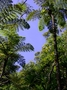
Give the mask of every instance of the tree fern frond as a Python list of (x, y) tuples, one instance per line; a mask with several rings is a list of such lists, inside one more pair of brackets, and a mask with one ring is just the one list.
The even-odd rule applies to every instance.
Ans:
[(40, 15), (41, 11), (39, 10), (34, 10), (27, 16), (27, 20), (36, 19), (36, 18), (40, 18)]
[(7, 30), (12, 29), (15, 31), (20, 27), (22, 31), (25, 27), (25, 29), (29, 29), (30, 27), (30, 26), (25, 19), (17, 19), (19, 18), (7, 21), (4, 19), (3, 20), (5, 21), (0, 24), (0, 30), (5, 30), (3, 29)]
[(23, 52), (27, 51), (31, 51), (32, 50), (33, 52), (34, 48), (31, 44), (27, 43), (27, 44), (23, 42), (24, 43), (17, 43), (19, 44), (15, 46), (15, 51), (25, 51)]
[(35, 3), (40, 6), (46, 1), (44, 0), (34, 0)]
[[(21, 15), (26, 13), (27, 8), (25, 4), (22, 3), (14, 4), (14, 5), (12, 3), (9, 5), (7, 4), (8, 8), (2, 8), (1, 12), (0, 12), (0, 29), (4, 29), (5, 27), (7, 27), (7, 24), (10, 27), (10, 26), (16, 27), (15, 29), (18, 29), (19, 25), (21, 27), (22, 30), (24, 27), (25, 29), (29, 29), (30, 28), (30, 25), (25, 21), (25, 19), (22, 19)], [(3, 5), (6, 6), (4, 5), (4, 2), (7, 3), (7, 1), (6, 2), (4, 1), (2, 2)], [(21, 17), (21, 18), (20, 17)], [(7, 29), (8, 29), (8, 28)]]
[(23, 12), (26, 10), (26, 5), (22, 3), (19, 3), (14, 5), (14, 9), (18, 11)]
[(44, 17), (40, 18), (39, 23), (39, 29), (41, 32), (44, 28), (44, 18), (42, 18)]
[(67, 8), (67, 0), (55, 0), (54, 5), (55, 8), (60, 9), (65, 8), (63, 9)]
[(59, 18), (57, 19), (57, 23), (58, 23), (60, 27), (64, 27), (65, 23), (66, 23), (65, 16), (62, 10), (58, 11), (60, 12), (57, 12), (56, 18)]
[(19, 65), (21, 65), (23, 68), (25, 65), (25, 60), (23, 56), (19, 55), (18, 61), (17, 61)]
[(8, 8), (11, 4), (12, 6), (13, 1), (11, 0), (0, 0), (0, 11), (1, 11), (6, 8)]
[(23, 26), (25, 29), (29, 29), (30, 27), (30, 26), (26, 21), (25, 19), (21, 19), (20, 23), (21, 22), (20, 24), (19, 22), (19, 26)]

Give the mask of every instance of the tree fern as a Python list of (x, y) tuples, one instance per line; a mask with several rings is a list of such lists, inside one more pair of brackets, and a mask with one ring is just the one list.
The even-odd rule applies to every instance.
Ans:
[[(3, 68), (2, 72), (2, 76), (5, 72), (8, 73), (6, 72), (7, 70), (9, 74), (10, 71), (11, 73), (14, 69), (14, 71), (18, 68), (15, 66), (15, 62), (19, 61), (17, 62), (22, 66), (26, 65), (25, 64), (25, 60), (24, 57), (19, 54), (19, 51), (23, 51), (21, 52), (27, 51), (31, 51), (32, 50), (33, 52), (34, 49), (32, 45), (28, 43), (26, 43), (24, 42), (25, 38), (26, 37), (17, 36), (19, 35), (15, 32), (12, 32), (12, 30), (9, 34), (9, 31), (5, 30), (6, 32), (5, 31), (5, 36), (3, 37), (2, 35), (0, 38), (0, 55), (4, 57), (2, 58), (0, 58), (1, 64), (3, 63), (2, 68)], [(6, 63), (4, 67), (4, 65), (5, 61)]]
[[(8, 25), (9, 28), (11, 25), (14, 25), (18, 28), (20, 24), (21, 29), (25, 28), (28, 29), (30, 28), (29, 24), (27, 23), (25, 19), (22, 18), (25, 13), (26, 15), (26, 11), (28, 11), (26, 4), (20, 3), (16, 4), (12, 4), (12, 1), (10, 0), (11, 1), (7, 0), (8, 1), (4, 0), (6, 1), (1, 1), (0, 6), (1, 4), (0, 8), (1, 6), (0, 19), (0, 28), (3, 29)], [(5, 6), (4, 4), (5, 2)], [(22, 17), (21, 18), (21, 16), (22, 16)], [(16, 29), (16, 28), (15, 27), (15, 29)]]
[[(57, 32), (59, 29), (58, 30), (58, 25), (64, 28), (65, 23), (66, 25), (66, 20), (65, 20), (67, 17), (67, 12), (66, 14), (67, 10), (67, 1), (65, 0), (66, 1), (63, 0), (59, 1), (61, 0), (56, 0), (56, 2), (53, 0), (34, 0), (36, 4), (38, 4), (40, 7), (40, 11), (39, 15), (40, 13), (39, 24), (39, 29), (42, 30), (44, 29), (44, 26), (48, 26), (46, 27), (50, 30), (49, 31), (53, 36), (54, 48), (54, 52), (55, 60), (54, 61), (56, 65), (56, 69), (57, 77), (56, 76), (57, 81), (57, 85), (58, 85), (57, 89), (60, 90), (61, 90), (61, 78), (59, 64), (58, 50), (57, 43)], [(32, 15), (33, 16), (36, 14)]]

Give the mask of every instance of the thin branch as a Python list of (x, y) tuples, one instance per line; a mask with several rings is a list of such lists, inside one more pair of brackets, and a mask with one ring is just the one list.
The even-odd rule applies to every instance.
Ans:
[(21, 4), (23, 5), (28, 1), (26, 0)]
[(48, 83), (52, 82), (51, 81), (51, 75), (53, 71), (54, 65), (55, 67), (55, 61), (52, 65), (52, 67), (48, 76), (49, 80), (48, 78)]
[[(21, 4), (24, 5), (27, 1), (28, 0), (24, 0), (26, 1)], [(25, 13), (21, 15), (20, 18), (21, 20), (21, 18)]]
[(22, 17), (25, 13), (24, 13), (20, 16), (20, 20)]

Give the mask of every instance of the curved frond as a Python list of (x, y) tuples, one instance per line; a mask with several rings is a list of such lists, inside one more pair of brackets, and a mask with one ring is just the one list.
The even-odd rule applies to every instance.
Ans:
[(41, 11), (39, 10), (34, 10), (30, 13), (29, 14), (27, 17), (27, 21), (28, 20), (34, 19), (33, 20), (37, 18), (40, 18), (40, 15)]
[(11, 4), (12, 6), (13, 1), (11, 0), (0, 0), (0, 13), (3, 9), (8, 8)]
[(34, 0), (35, 3), (40, 6), (46, 1), (44, 0)]
[(31, 44), (22, 42), (23, 43), (17, 43), (19, 44), (15, 46), (15, 51), (25, 51), (23, 52), (27, 51), (31, 51), (32, 50), (33, 52), (34, 48)]
[(56, 19), (57, 17), (57, 22), (60, 27), (64, 27), (65, 23), (66, 23), (65, 16), (62, 11), (58, 11), (60, 12), (57, 12)]
[[(30, 27), (30, 26), (26, 21), (26, 20), (22, 18), (25, 13), (26, 15), (26, 11), (28, 11), (27, 8), (27, 6), (25, 4), (21, 3), (16, 4), (12, 4), (11, 0), (4, 0), (0, 1), (1, 2), (0, 6), (1, 4), (0, 9), (1, 7), (0, 18), (0, 28), (1, 30), (5, 28), (6, 29), (10, 29), (12, 26), (14, 29), (18, 29), (20, 25), (20, 27), (21, 29), (26, 28), (24, 29), (29, 29)], [(4, 5), (4, 3), (5, 3), (5, 4)], [(3, 6), (3, 7), (2, 8), (2, 6)], [(8, 27), (7, 28), (7, 26), (8, 26)]]
[(19, 55), (19, 57), (17, 63), (23, 67), (25, 66), (25, 60), (23, 56)]
[(44, 17), (40, 18), (39, 23), (39, 29), (41, 32), (44, 28), (44, 18), (42, 18)]
[(67, 0), (55, 0), (54, 5), (55, 8), (60, 9), (64, 8), (65, 10), (67, 7)]

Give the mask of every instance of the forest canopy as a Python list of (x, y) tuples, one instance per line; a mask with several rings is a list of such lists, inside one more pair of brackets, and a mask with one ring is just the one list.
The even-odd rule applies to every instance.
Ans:
[[(31, 5), (28, 5), (27, 0), (20, 0), (22, 1), (15, 4), (14, 4), (12, 0), (1, 0), (0, 3), (0, 90), (67, 90), (67, 1), (65, 0), (33, 0), (36, 5), (38, 5), (38, 9), (32, 9)], [(38, 25), (39, 31), (45, 30), (45, 27), (47, 27), (47, 32), (43, 34), (44, 38), (46, 38), (46, 44), (45, 42), (41, 50), (41, 51), (35, 53), (35, 57), (33, 59), (36, 61), (34, 62), (32, 61), (26, 65), (24, 56), (19, 53), (21, 50), (21, 52), (25, 52), (34, 51), (35, 47), (29, 43), (26, 43), (25, 40), (26, 39), (25, 36), (20, 36), (18, 33), (18, 32), (21, 28), (21, 30), (29, 29), (30, 27), (28, 21), (33, 20), (31, 21), (38, 19)], [(19, 65), (22, 67), (22, 70), (18, 72), (16, 71), (20, 68)], [(15, 63), (17, 62), (18, 64), (16, 65)], [(34, 28), (34, 23), (33, 26)]]

